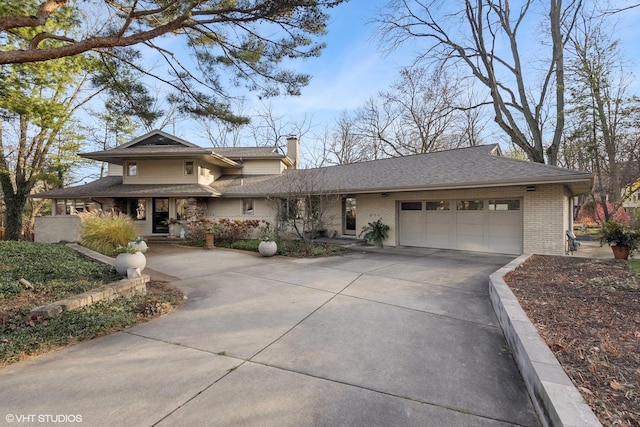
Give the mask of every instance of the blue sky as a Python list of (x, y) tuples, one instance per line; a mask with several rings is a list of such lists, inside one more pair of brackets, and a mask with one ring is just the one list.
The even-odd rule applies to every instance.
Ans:
[[(331, 17), (327, 27), (327, 34), (323, 39), (327, 46), (320, 57), (291, 63), (292, 70), (312, 75), (311, 83), (303, 89), (301, 96), (277, 98), (269, 101), (276, 116), (285, 116), (288, 121), (302, 121), (305, 117), (312, 122), (311, 134), (320, 135), (327, 126), (331, 126), (343, 111), (355, 109), (363, 105), (367, 99), (388, 88), (397, 79), (400, 68), (410, 65), (415, 55), (416, 46), (405, 46), (389, 54), (383, 52), (375, 36), (376, 24), (371, 22), (388, 0), (351, 0), (330, 10)], [(637, 44), (640, 39), (640, 7), (616, 16), (619, 20), (616, 35), (621, 38), (623, 52), (636, 66), (629, 67), (634, 71), (640, 62)], [(180, 122), (175, 129), (176, 134), (201, 145), (209, 145), (207, 141), (191, 122)], [(243, 113), (251, 115), (251, 105), (257, 108), (263, 108), (253, 94), (247, 94), (250, 105)], [(629, 4), (632, 0), (614, 0), (616, 5)], [(252, 145), (254, 141), (246, 137), (242, 145)], [(314, 135), (308, 135), (308, 140), (312, 139)], [(174, 132), (169, 126), (167, 132)], [(535, 43), (534, 37), (530, 40)]]
[[(378, 43), (374, 36), (375, 24), (369, 22), (375, 18), (378, 10), (386, 4), (387, 0), (352, 0), (330, 10), (331, 16), (327, 26), (327, 34), (321, 38), (327, 44), (320, 57), (293, 61), (289, 67), (298, 72), (308, 74), (312, 77), (309, 85), (303, 88), (301, 96), (276, 98), (265, 101), (273, 107), (275, 115), (286, 115), (290, 121), (302, 121), (305, 117), (313, 123), (312, 132), (321, 133), (326, 125), (331, 125), (344, 110), (351, 110), (360, 107), (367, 99), (388, 88), (397, 77), (400, 68), (410, 64), (412, 57), (407, 50), (399, 50), (390, 54), (382, 53)], [(176, 134), (189, 138), (188, 134), (193, 129), (189, 123), (183, 123), (176, 128)], [(258, 108), (264, 108), (253, 94), (247, 94), (248, 99)], [(196, 141), (192, 135), (191, 140), (205, 146), (207, 141)], [(247, 145), (254, 143), (248, 139)]]

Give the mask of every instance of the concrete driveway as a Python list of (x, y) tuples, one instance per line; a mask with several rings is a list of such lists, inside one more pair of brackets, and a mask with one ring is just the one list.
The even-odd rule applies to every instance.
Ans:
[(386, 426), (538, 426), (535, 413), (491, 307), (488, 295), (488, 275), (512, 259), (508, 257), (465, 252), (395, 248), (378, 251), (353, 251), (340, 255), (317, 259), (262, 258), (256, 255), (225, 250), (190, 250), (148, 257), (148, 267), (179, 278), (175, 283), (187, 293), (189, 299), (176, 313), (116, 334), (87, 342), (37, 359), (0, 369), (0, 424), (12, 417), (25, 416), (81, 416), (83, 425), (133, 425)]

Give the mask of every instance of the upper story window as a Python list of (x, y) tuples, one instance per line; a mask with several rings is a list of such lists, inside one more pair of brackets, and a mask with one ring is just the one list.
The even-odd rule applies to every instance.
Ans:
[(127, 176), (137, 176), (137, 162), (135, 161), (131, 161), (127, 162)]
[(195, 168), (194, 163), (193, 161), (185, 161), (184, 164), (184, 174), (187, 175), (193, 175), (194, 173)]

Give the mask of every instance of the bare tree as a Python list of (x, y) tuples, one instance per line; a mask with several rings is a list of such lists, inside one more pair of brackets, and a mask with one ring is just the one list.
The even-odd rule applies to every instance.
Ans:
[(339, 117), (336, 121), (333, 130), (328, 138), (329, 143), (325, 151), (326, 163), (331, 164), (347, 164), (359, 162), (373, 159), (372, 155), (373, 151), (362, 134), (358, 132), (356, 118), (345, 111)]
[(293, 120), (288, 118), (285, 114), (277, 115), (272, 104), (263, 104), (263, 108), (255, 112), (252, 120), (248, 127), (252, 138), (256, 146), (264, 146), (277, 148), (282, 152), (286, 151), (285, 145), (287, 136), (296, 135), (301, 141), (311, 128), (311, 119), (306, 115), (300, 120)]
[[(460, 8), (451, 9), (451, 3), (432, 0), (425, 1), (391, 0), (388, 11), (379, 18), (382, 39), (392, 47), (407, 42), (415, 43), (421, 39), (427, 43), (425, 51), (417, 60), (438, 60), (442, 64), (452, 64), (465, 66), (480, 84), (486, 87), (490, 95), (496, 123), (509, 137), (513, 143), (525, 151), (530, 160), (543, 163), (556, 164), (558, 150), (564, 125), (564, 46), (573, 27), (576, 15), (582, 7), (582, 0), (569, 0), (565, 6), (562, 0), (550, 0), (546, 19), (541, 28), (546, 28), (542, 43), (549, 45), (548, 53), (543, 64), (526, 64), (520, 46), (523, 38), (531, 39), (532, 27), (540, 24), (530, 22), (537, 13), (534, 9), (534, 0), (521, 1), (513, 10), (509, 0), (464, 0)], [(549, 132), (545, 130), (545, 114), (550, 105), (555, 110), (554, 121)], [(530, 83), (533, 69), (541, 69), (543, 74)], [(505, 49), (498, 49), (506, 43)]]
[(458, 140), (455, 145), (461, 147), (471, 147), (485, 144), (484, 139), (493, 136), (489, 133), (488, 126), (490, 119), (482, 107), (487, 102), (478, 97), (472, 87), (470, 90), (463, 91), (460, 95), (457, 107), (457, 119), (454, 131)]
[(569, 64), (571, 88), (569, 92), (571, 127), (572, 132), (567, 135), (566, 147), (569, 155), (577, 156), (579, 162), (591, 161), (590, 169), (597, 173), (599, 179), (601, 196), (615, 203), (621, 200), (623, 187), (639, 178), (632, 173), (637, 157), (638, 140), (640, 135), (640, 98), (628, 94), (629, 83), (633, 77), (624, 69), (624, 62), (618, 47), (618, 41), (612, 38), (613, 31), (599, 18), (582, 16), (571, 42), (571, 55)]
[(339, 194), (326, 189), (326, 176), (327, 170), (323, 168), (315, 169), (302, 169), (286, 171), (284, 175), (278, 178), (279, 188), (270, 198), (273, 207), (277, 214), (279, 229), (288, 232), (292, 232), (309, 245), (316, 236), (320, 230), (324, 230), (326, 225), (333, 222), (335, 218), (329, 216), (329, 212), (341, 201)]
[[(355, 125), (360, 135), (368, 140), (374, 152), (382, 152), (385, 157), (389, 157), (425, 153), (444, 149), (457, 148), (466, 141), (476, 139), (478, 135), (468, 135), (469, 129), (464, 125), (475, 124), (471, 115), (465, 119), (464, 112), (471, 113), (471, 107), (464, 104), (463, 92), (464, 86), (462, 79), (453, 76), (440, 68), (433, 70), (423, 67), (408, 67), (401, 70), (399, 79), (389, 90), (381, 92), (376, 98), (372, 98), (358, 110)], [(471, 118), (472, 122), (464, 121)]]

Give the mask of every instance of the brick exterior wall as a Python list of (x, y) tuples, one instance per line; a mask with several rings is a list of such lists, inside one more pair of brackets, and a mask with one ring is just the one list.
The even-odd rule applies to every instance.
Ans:
[(561, 185), (551, 185), (547, 186), (537, 186), (536, 191), (526, 193), (524, 216), (524, 253), (530, 254), (534, 253), (555, 254), (559, 255), (564, 254), (566, 238), (565, 231), (571, 229), (568, 191)]

